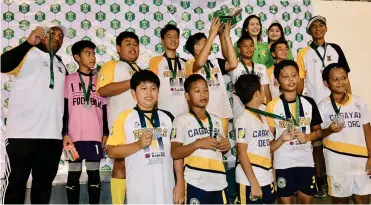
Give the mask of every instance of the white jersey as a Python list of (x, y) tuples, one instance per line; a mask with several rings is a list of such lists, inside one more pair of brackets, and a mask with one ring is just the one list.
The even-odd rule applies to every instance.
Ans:
[(279, 88), (279, 85), (274, 76), (274, 65), (272, 65), (267, 71), (270, 83), (269, 84), (270, 91), (272, 99), (274, 99), (280, 96), (282, 93)]
[[(267, 69), (264, 64), (254, 64), (254, 74), (258, 75), (260, 77), (260, 81), (261, 85), (265, 85), (269, 84), (269, 80), (268, 76)], [(236, 68), (229, 72), (233, 85), (234, 85), (240, 76), (244, 74), (248, 74), (245, 68), (241, 62), (239, 62), (237, 68)], [(239, 97), (234, 94), (233, 95), (233, 114), (236, 118), (237, 117), (243, 113), (245, 109), (243, 104), (239, 98)], [(253, 72), (252, 71), (252, 66), (248, 67), (249, 73)]]
[[(174, 79), (172, 75), (172, 71), (169, 68), (168, 62), (166, 58), (162, 56), (157, 56), (152, 58), (149, 63), (149, 69), (159, 76), (161, 84), (159, 92), (158, 108), (166, 110), (172, 113), (172, 115), (177, 116), (188, 111), (188, 105), (186, 99), (184, 95), (184, 82), (186, 78), (186, 72), (184, 67), (185, 61), (179, 58), (180, 68), (177, 66), (176, 78)], [(174, 61), (171, 62), (174, 68)]]
[[(123, 81), (130, 80), (135, 71), (130, 67), (128, 63), (121, 61), (110, 61), (103, 65), (98, 75), (97, 90), (102, 87), (110, 83)], [(124, 111), (134, 107), (136, 104), (136, 102), (132, 96), (130, 89), (118, 95), (109, 97), (107, 106), (108, 122), (109, 127), (112, 127), (114, 121), (119, 114)]]
[[(331, 134), (323, 140), (324, 142), (324, 154), (326, 165), (326, 169), (327, 175), (357, 175), (366, 174), (366, 165), (368, 157), (368, 154), (363, 127), (364, 124), (368, 124), (370, 121), (368, 113), (368, 109), (365, 103), (360, 97), (348, 94), (349, 100), (341, 106), (340, 111), (341, 115), (345, 122), (344, 128), (340, 132)], [(318, 106), (321, 116), (323, 120), (322, 127), (324, 129), (330, 126), (335, 116), (335, 112), (330, 100), (330, 97), (321, 101)], [(338, 103), (337, 107), (340, 107)]]
[(152, 128), (151, 123), (143, 117), (142, 123), (145, 121), (146, 126), (142, 126), (138, 112), (134, 109), (130, 109), (119, 114), (115, 121), (106, 145), (116, 146), (122, 144), (129, 144), (137, 142), (140, 138), (144, 130), (148, 129), (152, 131), (154, 135), (151, 145), (142, 149), (131, 155), (125, 158), (126, 174), (126, 194), (128, 204), (169, 204), (173, 203), (174, 174), (173, 173), (173, 161), (170, 150), (171, 148), (170, 136), (172, 128), (172, 116), (170, 116), (168, 112), (158, 110), (158, 114), (160, 123), (160, 128)]
[[(209, 88), (209, 102), (207, 106), (207, 111), (211, 113), (216, 115), (221, 118), (233, 118), (233, 114), (229, 99), (225, 85), (224, 79), (222, 74), (222, 70), (224, 70), (225, 65), (225, 60), (217, 59), (210, 60), (212, 65), (210, 69), (210, 80), (207, 81)], [(186, 67), (187, 75), (193, 74), (193, 64), (196, 59), (191, 59), (186, 62), (185, 67)], [(202, 75), (206, 80), (206, 73), (204, 67), (196, 73)], [(220, 65), (223, 64), (224, 62), (224, 65)]]
[[(185, 181), (193, 186), (206, 191), (219, 191), (224, 189), (227, 185), (225, 171), (222, 154), (220, 151), (198, 149), (189, 156), (184, 159), (184, 163), (185, 167), (184, 172)], [(184, 144), (182, 145), (188, 145), (200, 139), (210, 136), (215, 136), (220, 135), (224, 136), (224, 132), (222, 126), (221, 119), (213, 114), (210, 114), (213, 126), (213, 133), (210, 135), (209, 127), (209, 123), (207, 119), (203, 121), (204, 129), (199, 125), (197, 120), (191, 113), (185, 113), (176, 117), (173, 124), (172, 138), (171, 142), (179, 142)]]
[[(295, 167), (314, 167), (314, 163), (313, 159), (311, 142), (309, 142), (302, 144), (296, 139), (286, 142), (274, 152), (274, 167), (277, 169), (285, 169)], [(311, 126), (321, 125), (322, 121), (317, 107), (313, 99), (305, 96), (300, 96), (300, 126), (301, 132), (307, 134), (311, 133)], [(284, 103), (285, 100), (282, 94), (281, 96), (275, 99), (268, 103), (266, 111), (289, 119), (291, 114), (295, 116), (296, 110), (296, 105), (295, 100), (292, 102)], [(272, 118), (268, 117), (268, 122), (270, 127), (275, 127), (275, 137), (276, 139), (280, 137), (284, 130), (286, 130), (288, 125), (287, 121)], [(288, 105), (287, 110), (285, 109), (285, 105)]]
[(21, 63), (14, 70), (9, 73), (15, 75), (16, 77), (12, 84), (9, 100), (9, 108), (7, 115), (6, 138), (45, 139), (63, 139), (61, 134), (63, 122), (62, 122), (64, 106), (64, 84), (66, 73), (66, 68), (55, 56), (53, 60), (54, 80), (54, 89), (49, 88), (50, 80), (50, 60), (49, 53), (43, 51), (33, 46), (24, 57)]
[[(252, 113), (248, 110), (246, 110), (237, 118), (235, 125), (235, 130), (237, 134), (236, 142), (246, 144), (248, 145), (246, 152), (252, 166), (253, 171), (258, 181), (260, 186), (265, 186), (271, 184), (273, 181), (272, 166), (270, 148), (270, 141), (273, 140), (273, 136), (270, 131), (266, 118), (263, 116), (261, 116), (262, 120), (258, 118)], [(236, 168), (236, 182), (245, 185), (250, 186), (250, 183), (239, 162)]]

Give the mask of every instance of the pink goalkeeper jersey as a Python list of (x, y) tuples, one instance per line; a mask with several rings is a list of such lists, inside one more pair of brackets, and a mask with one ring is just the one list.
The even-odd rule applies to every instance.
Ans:
[[(96, 89), (97, 77), (93, 75), (92, 82), (92, 87), (89, 101), (90, 107), (88, 108), (84, 107), (84, 96), (82, 86), (80, 82), (79, 74), (80, 73), (76, 72), (66, 76), (65, 82), (64, 97), (68, 99), (68, 111), (69, 115), (68, 124), (68, 134), (73, 142), (80, 141), (97, 141), (101, 142), (103, 134), (103, 105), (107, 104), (107, 99), (100, 96), (96, 93)], [(82, 74), (83, 79), (87, 90), (88, 88), (89, 80), (89, 76), (86, 74)]]

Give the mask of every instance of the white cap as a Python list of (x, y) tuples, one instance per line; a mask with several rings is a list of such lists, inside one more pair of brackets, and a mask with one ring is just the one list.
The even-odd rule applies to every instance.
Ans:
[(56, 27), (60, 28), (63, 32), (63, 33), (65, 36), (68, 35), (68, 29), (65, 27), (61, 25), (56, 21), (53, 21), (48, 23), (42, 26), (45, 28), (51, 28)]
[(313, 17), (309, 20), (307, 27), (307, 32), (309, 32), (309, 29), (312, 24), (316, 21), (321, 21), (326, 24), (327, 24), (326, 18), (322, 16), (318, 15)]

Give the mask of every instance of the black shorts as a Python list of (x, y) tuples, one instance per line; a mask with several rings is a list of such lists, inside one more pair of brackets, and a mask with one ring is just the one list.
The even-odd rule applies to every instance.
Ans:
[(263, 198), (261, 199), (254, 200), (254, 201), (250, 199), (251, 193), (251, 186), (249, 186), (242, 184), (238, 184), (239, 191), (238, 196), (238, 200), (240, 203), (241, 204), (273, 204), (275, 201), (277, 197), (277, 188), (274, 182), (270, 184), (262, 187), (261, 187), (263, 195)]
[(276, 169), (276, 175), (277, 193), (278, 197), (286, 197), (293, 196), (296, 191), (299, 191), (307, 195), (314, 195), (318, 191), (316, 183), (315, 172), (315, 167), (292, 167), (294, 168), (282, 169)]
[(73, 143), (79, 155), (79, 159), (77, 161), (87, 160), (88, 161), (100, 161), (103, 157), (103, 151), (102, 147), (101, 142), (93, 141), (77, 141)]
[(224, 190), (216, 191), (206, 191), (191, 185), (187, 183), (186, 186), (186, 204), (225, 204), (227, 203), (226, 199), (225, 192)]

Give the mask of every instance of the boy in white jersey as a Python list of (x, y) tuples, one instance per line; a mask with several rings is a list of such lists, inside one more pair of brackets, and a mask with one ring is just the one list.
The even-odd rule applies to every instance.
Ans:
[[(116, 48), (120, 57), (120, 61), (110, 61), (103, 65), (98, 75), (97, 90), (98, 94), (104, 97), (108, 97), (108, 126), (112, 127), (114, 121), (121, 112), (134, 107), (136, 103), (130, 92), (130, 80), (132, 75), (140, 69), (135, 62), (138, 58), (139, 54), (139, 39), (136, 33), (124, 31), (117, 36), (116, 41)], [(124, 159), (115, 159), (115, 160), (112, 172), (111, 185), (112, 204), (123, 204), (125, 196), (125, 163)]]
[(283, 60), (275, 66), (274, 75), (278, 81), (283, 94), (269, 103), (266, 108), (267, 112), (275, 114), (285, 118), (285, 120), (279, 119), (268, 118), (268, 123), (272, 132), (276, 136), (280, 136), (283, 131), (287, 129), (295, 136), (295, 139), (283, 143), (278, 149), (274, 151), (274, 166), (276, 170), (276, 174), (278, 190), (278, 194), (281, 203), (288, 204), (292, 204), (295, 192), (298, 197), (297, 203), (302, 204), (311, 204), (313, 200), (312, 195), (317, 191), (311, 141), (319, 138), (321, 133), (321, 129), (320, 125), (322, 122), (317, 106), (313, 99), (303, 96), (297, 94), (296, 89), (300, 81), (299, 76), (299, 69), (297, 64), (291, 60)]
[[(275, 60), (276, 64), (282, 61), (282, 60), (286, 60), (288, 59), (289, 47), (287, 41), (281, 39), (275, 42), (271, 45), (270, 50), (272, 56)], [(269, 84), (270, 91), (273, 99), (280, 96), (281, 92), (279, 88), (279, 84), (277, 80), (275, 78), (273, 72), (274, 74), (274, 69), (275, 65), (270, 66), (267, 71), (270, 83)]]
[(264, 92), (261, 85), (259, 76), (252, 74), (244, 74), (240, 76), (235, 84), (235, 90), (236, 94), (245, 105), (245, 111), (235, 120), (235, 128), (237, 135), (237, 139), (238, 161), (236, 169), (236, 181), (239, 185), (239, 190), (238, 197), (241, 204), (272, 204), (276, 199), (276, 184), (275, 186), (272, 170), (270, 142), (275, 148), (286, 141), (292, 139), (291, 135), (287, 130), (279, 139), (274, 140), (265, 117), (266, 113), (257, 108), (263, 103), (265, 98)]
[(179, 39), (180, 33), (179, 28), (172, 24), (168, 24), (163, 28), (161, 30), (161, 41), (165, 49), (165, 51), (163, 55), (153, 57), (149, 62), (149, 69), (159, 76), (161, 84), (159, 96), (158, 107), (160, 109), (165, 109), (171, 112), (175, 116), (187, 112), (188, 108), (186, 100), (184, 97), (184, 83), (186, 76), (186, 74), (184, 66), (185, 60), (177, 56), (176, 50), (179, 45)]
[(334, 63), (325, 67), (322, 76), (324, 83), (331, 91), (330, 97), (319, 102), (319, 109), (323, 120), (322, 127), (324, 129), (323, 134), (324, 154), (325, 158), (328, 186), (328, 193), (332, 198), (332, 204), (345, 204), (349, 203), (349, 198), (352, 197), (355, 204), (369, 204), (369, 197), (371, 193), (371, 131), (367, 105), (360, 97), (346, 93), (346, 86), (348, 79), (346, 68), (342, 64)]
[(134, 74), (130, 81), (131, 92), (137, 103), (135, 107), (120, 113), (118, 117), (115, 121), (109, 138), (107, 142), (107, 148), (109, 157), (114, 158), (125, 158), (126, 171), (127, 177), (127, 204), (167, 204), (174, 203), (173, 198), (174, 179), (173, 170), (173, 160), (171, 157), (171, 147), (170, 136), (172, 128), (172, 122), (173, 116), (168, 112), (156, 108), (160, 83), (159, 79), (152, 71), (144, 70)]
[[(188, 76), (194, 73), (202, 75), (207, 81), (210, 92), (210, 102), (207, 106), (207, 111), (222, 118), (223, 128), (225, 132), (228, 132), (228, 120), (233, 117), (233, 114), (229, 99), (225, 85), (223, 75), (232, 69), (237, 67), (237, 58), (232, 45), (230, 34), (231, 27), (230, 22), (225, 24), (221, 24), (218, 18), (214, 18), (210, 26), (209, 37), (207, 38), (204, 33), (196, 33), (188, 38), (185, 47), (195, 58), (187, 61), (185, 65), (187, 74)], [(228, 57), (225, 59), (216, 59), (208, 60), (209, 55), (210, 55), (213, 42), (222, 26), (224, 26), (223, 33), (219, 38), (224, 38), (224, 47), (228, 50), (223, 52)]]
[(225, 171), (222, 155), (229, 151), (230, 145), (228, 138), (225, 137), (222, 123), (220, 118), (206, 111), (206, 107), (209, 100), (209, 89), (206, 81), (200, 74), (193, 74), (187, 78), (184, 85), (185, 89), (185, 96), (188, 102), (190, 113), (185, 113), (176, 117), (173, 124), (172, 139), (172, 147), (171, 151), (173, 159), (184, 159), (184, 177), (186, 184), (186, 204), (226, 204), (226, 198), (224, 190), (227, 186)]
[[(237, 42), (239, 56), (240, 60), (237, 67), (229, 72), (233, 84), (235, 84), (238, 78), (243, 74), (250, 73), (258, 75), (260, 77), (260, 81), (263, 86), (265, 97), (267, 102), (271, 101), (271, 95), (269, 87), (269, 80), (267, 72), (265, 65), (259, 64), (255, 64), (252, 59), (254, 52), (254, 42), (251, 36), (247, 35), (242, 35)], [(244, 105), (236, 95), (233, 95), (233, 111), (234, 117), (237, 117), (244, 112)]]

